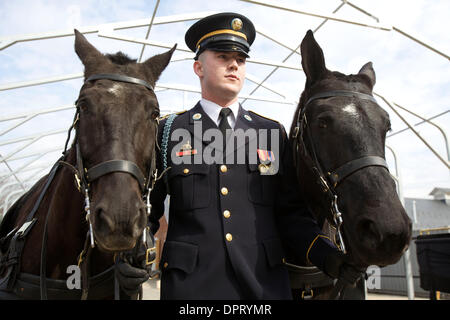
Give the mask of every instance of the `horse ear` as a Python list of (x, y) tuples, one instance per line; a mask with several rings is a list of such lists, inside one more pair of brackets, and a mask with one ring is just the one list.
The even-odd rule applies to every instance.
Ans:
[(74, 29), (75, 37), (75, 51), (83, 64), (84, 64), (86, 70), (102, 62), (107, 60), (107, 58), (92, 45), (89, 43), (82, 33), (81, 33), (76, 29)]
[(167, 66), (168, 65), (175, 50), (177, 46), (177, 44), (175, 44), (170, 50), (164, 53), (156, 55), (146, 60), (143, 64), (148, 71), (150, 72), (155, 84), (159, 77), (163, 71)]
[(321, 48), (315, 39), (312, 31), (308, 30), (301, 44), (301, 48), (302, 66), (307, 78), (307, 85), (310, 85), (320, 79), (327, 70), (325, 65), (325, 61), (323, 52)]
[(370, 83), (372, 87), (373, 88), (376, 82), (376, 78), (374, 69), (373, 68), (372, 62), (368, 62), (361, 68), (358, 74), (367, 76), (370, 81)]

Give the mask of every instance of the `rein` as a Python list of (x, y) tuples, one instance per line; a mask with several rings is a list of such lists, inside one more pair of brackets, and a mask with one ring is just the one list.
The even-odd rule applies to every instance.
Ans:
[[(309, 105), (315, 100), (333, 97), (347, 97), (362, 100), (367, 100), (378, 104), (374, 97), (370, 95), (352, 91), (334, 90), (316, 94), (309, 98), (303, 107), (297, 115), (296, 125), (292, 136), (294, 140), (294, 161), (298, 169), (300, 166), (300, 156), (307, 166), (313, 173), (325, 196), (330, 209), (324, 218), (335, 228), (336, 232), (334, 241), (339, 249), (345, 254), (347, 252), (341, 230), (343, 222), (343, 218), (338, 206), (338, 196), (335, 188), (340, 184), (348, 177), (354, 173), (364, 168), (372, 166), (380, 166), (388, 169), (387, 163), (383, 157), (373, 155), (369, 155), (359, 158), (350, 160), (341, 166), (333, 170), (324, 170), (318, 159), (314, 141), (308, 123), (306, 112)], [(333, 298), (339, 295), (344, 288), (344, 285), (338, 281), (335, 286), (332, 294)], [(309, 150), (304, 140), (307, 139), (310, 148)]]

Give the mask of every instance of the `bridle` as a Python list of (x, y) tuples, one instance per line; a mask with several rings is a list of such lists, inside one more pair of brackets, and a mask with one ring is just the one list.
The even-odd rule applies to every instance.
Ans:
[[(152, 158), (148, 174), (144, 175), (138, 165), (128, 160), (114, 159), (103, 162), (87, 169), (84, 165), (78, 138), (78, 126), (80, 119), (80, 104), (78, 100), (75, 102), (76, 110), (73, 122), (69, 130), (62, 157), (55, 162), (45, 182), (34, 205), (28, 214), (25, 221), (20, 228), (16, 227), (1, 241), (11, 237), (10, 247), (7, 255), (0, 260), (0, 266), (3, 267), (4, 262), (7, 261), (7, 275), (4, 281), (0, 282), (0, 288), (5, 288), (9, 291), (17, 287), (16, 277), (21, 276), (19, 263), (25, 243), (25, 237), (37, 220), (35, 216), (61, 164), (73, 172), (78, 190), (85, 196), (85, 202), (86, 220), (90, 223), (83, 249), (78, 258), (78, 266), (81, 270), (82, 290), (81, 299), (87, 299), (89, 287), (89, 257), (95, 245), (94, 236), (90, 215), (90, 183), (110, 173), (117, 172), (128, 173), (136, 179), (139, 185), (143, 200), (146, 204), (147, 216), (151, 214), (150, 195), (157, 180), (162, 178), (157, 176), (155, 152)], [(52, 279), (46, 279), (46, 259), (47, 253), (48, 223), (52, 207), (51, 202), (45, 215), (42, 239), (39, 284), (40, 296), (42, 300), (47, 300), (47, 283), (51, 283)], [(144, 80), (118, 74), (96, 74), (89, 77), (85, 82), (94, 81), (100, 79), (105, 79), (130, 83), (143, 86), (153, 92), (153, 87)], [(143, 232), (142, 239), (145, 250), (144, 267), (152, 267), (156, 257), (155, 243), (147, 225)], [(115, 265), (93, 278), (103, 281), (97, 283), (98, 287), (104, 287), (106, 278), (113, 269), (115, 280), (115, 298), (119, 300), (120, 294)], [(71, 147), (75, 147), (76, 159), (76, 165), (67, 162), (67, 148), (72, 130), (77, 131)], [(122, 258), (126, 259), (123, 253), (113, 255), (116, 265)], [(23, 285), (28, 284), (31, 289), (34, 285), (23, 280), (19, 290), (24, 290)], [(158, 121), (156, 118), (155, 137), (157, 139)]]
[[(388, 169), (387, 163), (383, 157), (375, 155), (369, 155), (354, 159), (333, 170), (324, 170), (318, 159), (314, 142), (306, 116), (307, 107), (315, 100), (333, 97), (346, 97), (371, 101), (377, 104), (377, 102), (373, 96), (366, 94), (352, 91), (335, 90), (319, 93), (314, 95), (308, 99), (298, 114), (292, 136), (294, 141), (294, 161), (298, 171), (300, 166), (299, 162), (300, 160), (299, 153), (302, 159), (305, 163), (312, 171), (326, 198), (326, 202), (330, 204), (330, 210), (325, 217), (336, 230), (335, 242), (340, 250), (346, 254), (346, 247), (342, 236), (341, 229), (343, 222), (342, 214), (337, 206), (338, 198), (336, 187), (352, 174), (364, 168), (372, 166), (380, 166)], [(308, 149), (304, 139), (307, 138), (310, 149)]]
[[(152, 158), (150, 169), (147, 175), (144, 175), (142, 171), (137, 164), (129, 160), (117, 159), (108, 160), (100, 163), (90, 168), (86, 168), (83, 162), (83, 158), (77, 136), (78, 125), (80, 118), (80, 107), (79, 100), (75, 101), (76, 111), (73, 123), (69, 130), (68, 137), (65, 146), (64, 154), (66, 155), (67, 147), (72, 129), (76, 131), (74, 142), (76, 153), (76, 166), (71, 165), (63, 161), (60, 162), (69, 167), (74, 173), (78, 190), (84, 195), (85, 199), (86, 220), (89, 224), (89, 236), (91, 248), (94, 248), (95, 244), (90, 212), (90, 184), (94, 181), (110, 173), (119, 172), (127, 173), (136, 179), (141, 190), (142, 198), (146, 205), (147, 216), (151, 214), (150, 194), (156, 182), (157, 178), (156, 158), (154, 154)], [(103, 79), (125, 82), (143, 86), (152, 92), (154, 92), (153, 86), (143, 80), (119, 74), (94, 74), (87, 78), (85, 83), (92, 81)], [(146, 243), (146, 233), (144, 229), (143, 236), (143, 242)], [(156, 127), (155, 137), (157, 137), (158, 124)]]

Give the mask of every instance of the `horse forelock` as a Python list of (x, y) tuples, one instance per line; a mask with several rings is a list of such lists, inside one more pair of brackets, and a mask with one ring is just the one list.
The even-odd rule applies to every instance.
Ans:
[(114, 54), (105, 54), (105, 55), (109, 60), (115, 64), (122, 65), (132, 64), (136, 64), (137, 60), (138, 59), (133, 59), (124, 53), (120, 51)]

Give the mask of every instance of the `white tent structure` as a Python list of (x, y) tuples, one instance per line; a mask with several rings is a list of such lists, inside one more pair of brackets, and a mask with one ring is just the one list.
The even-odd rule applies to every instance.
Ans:
[[(74, 104), (83, 79), (82, 66), (73, 50), (73, 27), (87, 36), (90, 42), (103, 52), (123, 51), (140, 61), (170, 48), (177, 42), (178, 46), (170, 64), (157, 84), (156, 91), (163, 114), (191, 108), (200, 97), (199, 84), (192, 71), (192, 54), (184, 43), (184, 32), (195, 21), (210, 14), (223, 11), (239, 12), (249, 17), (256, 25), (257, 35), (247, 65), (247, 84), (239, 99), (244, 107), (280, 121), (288, 129), (304, 84), (299, 45), (306, 31), (311, 28), (323, 49), (328, 68), (346, 73), (356, 73), (363, 64), (371, 60), (377, 73), (375, 96), (382, 107), (390, 113), (393, 130), (388, 136), (386, 153), (392, 174), (398, 183), (400, 196), (404, 197), (404, 192), (426, 196), (433, 187), (450, 187), (449, 163), (450, 157), (446, 132), (450, 118), (448, 109), (450, 76), (448, 26), (449, 1), (400, 1), (394, 5), (388, 0), (367, 2), (360, 0), (284, 1), (166, 1), (145, 1), (145, 9), (128, 7), (131, 2), (116, 2), (119, 8), (109, 7), (101, 0), (91, 8), (98, 15), (83, 10), (83, 3), (67, 5), (59, 15), (56, 1), (47, 7), (39, 6), (40, 1), (22, 3), (33, 16), (31, 20), (7, 18), (0, 25), (0, 216), (49, 169), (60, 156), (74, 112)], [(125, 18), (113, 22), (109, 21), (108, 10), (115, 16)], [(124, 19), (137, 13), (144, 18), (138, 19)], [(51, 29), (53, 24), (64, 25), (63, 31), (60, 27)], [(416, 29), (410, 32), (403, 24), (411, 26)], [(3, 8), (17, 11), (21, 8), (8, 8), (5, 3)], [(392, 22), (384, 21), (383, 16), (389, 16)], [(418, 34), (429, 34), (429, 39)], [(19, 36), (17, 30), (24, 31)]]

